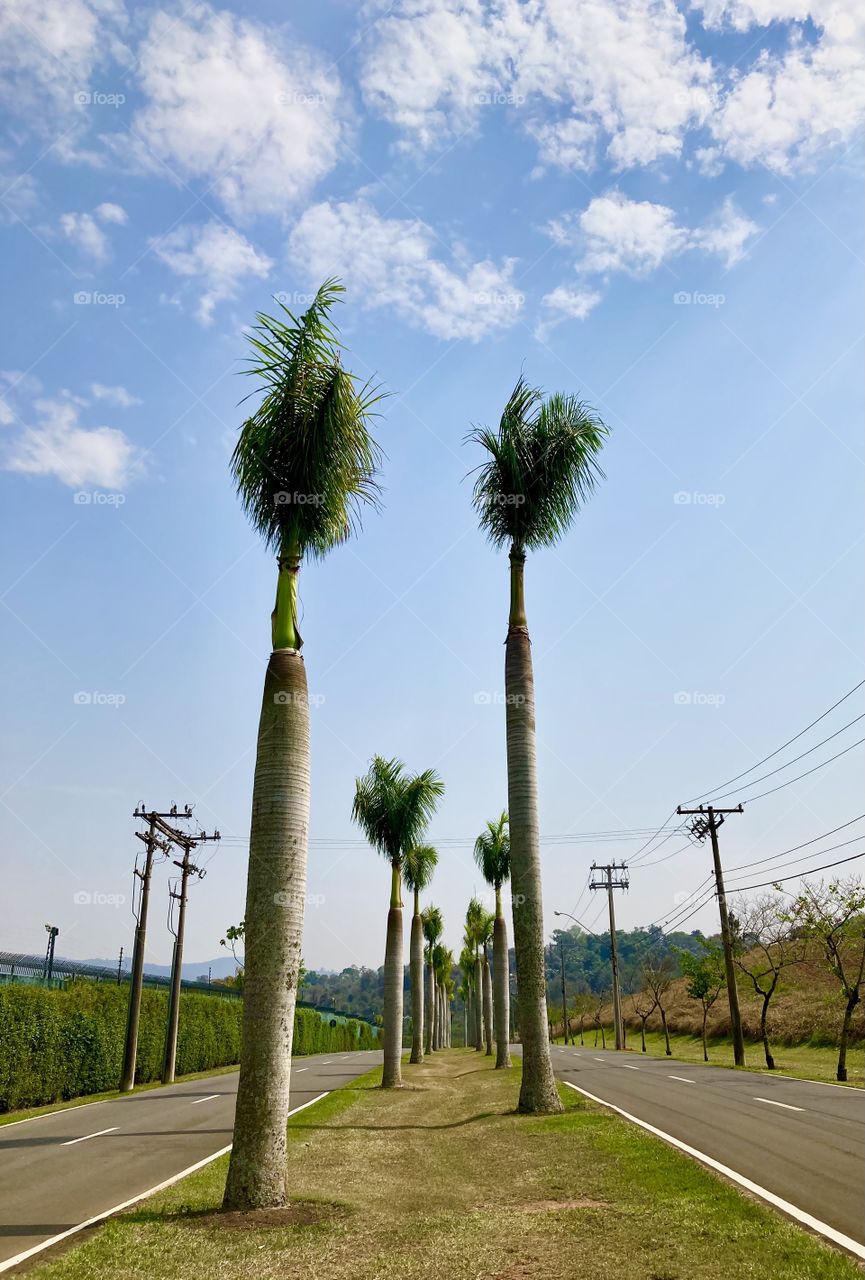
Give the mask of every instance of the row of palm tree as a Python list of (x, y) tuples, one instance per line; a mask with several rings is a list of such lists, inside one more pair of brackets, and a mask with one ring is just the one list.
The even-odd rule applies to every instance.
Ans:
[[(370, 428), (382, 396), (378, 387), (347, 372), (331, 311), (345, 290), (335, 278), (324, 282), (308, 310), (298, 318), (283, 306), (278, 317), (259, 314), (249, 337), (252, 353), (248, 368), (261, 402), (243, 424), (230, 466), (243, 509), (277, 559), (276, 601), (271, 617), (272, 649), (265, 674), (256, 753), (247, 880), (243, 1037), (233, 1144), (224, 1201), (227, 1208), (247, 1209), (284, 1204), (292, 1038), (306, 890), (310, 780), (309, 702), (299, 623), (298, 580), (303, 561), (322, 558), (358, 530), (363, 507), (378, 504), (380, 453)], [(538, 814), (533, 669), (524, 598), (525, 553), (559, 541), (602, 474), (597, 461), (608, 430), (596, 415), (571, 394), (544, 395), (520, 377), (495, 428), (477, 428), (467, 437), (487, 455), (478, 470), (472, 500), (482, 528), (494, 546), (510, 552), (510, 606), (505, 653), (506, 748), (513, 929), (523, 1062), (518, 1110), (530, 1113), (561, 1111), (548, 1046)], [(443, 786), (434, 771), (409, 776), (400, 762), (377, 757), (357, 785), (352, 815), (392, 867), (386, 946), (383, 1084), (399, 1084), (403, 994), (401, 885), (404, 859), (418, 847)], [(451, 979), (435, 972), (436, 943), (432, 947), (434, 1037), (442, 1038), (441, 993)], [(475, 945), (474, 1026), (483, 1025), (483, 968)], [(492, 928), (497, 1003), (503, 966), (495, 963), (498, 910)], [(507, 1023), (493, 1018), (497, 1043)], [(412, 1000), (424, 997), (413, 983)]]

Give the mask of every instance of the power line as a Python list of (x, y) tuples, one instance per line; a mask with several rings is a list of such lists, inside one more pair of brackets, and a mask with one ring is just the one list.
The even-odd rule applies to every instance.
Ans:
[[(731, 870), (741, 870), (761, 865), (778, 859), (807, 847), (856, 823), (863, 820), (865, 813), (840, 825), (818, 836), (771, 856), (748, 863), (734, 865)], [(838, 845), (831, 848), (842, 847)], [(830, 851), (828, 849), (821, 852)]]
[(769, 881), (740, 887), (739, 892), (746, 892), (758, 888), (765, 887), (793, 879), (797, 879), (865, 857), (865, 849), (856, 854), (818, 867), (809, 868), (805, 871), (797, 872), (787, 876), (774, 878)]
[(815, 751), (836, 737), (857, 722), (865, 718), (864, 712), (798, 756), (758, 778), (752, 780), (740, 787), (714, 798), (718, 800), (726, 799), (731, 795), (735, 794), (751, 785), (755, 785), (777, 774)]
[(865, 738), (862, 738), (828, 759), (799, 775), (777, 786), (755, 796), (745, 798), (741, 803), (748, 804), (772, 794), (806, 777), (838, 759), (865, 742)]
[(640, 864), (639, 870), (647, 869), (665, 862), (677, 856), (688, 849), (694, 847), (694, 843), (690, 841), (678, 849), (660, 858), (647, 863)]
[(687, 800), (685, 804), (691, 804), (706, 796), (713, 794), (721, 788), (731, 785), (763, 765), (801, 737), (861, 688), (865, 685), (865, 680), (862, 680), (819, 716), (803, 729), (773, 751), (750, 767), (734, 777)]

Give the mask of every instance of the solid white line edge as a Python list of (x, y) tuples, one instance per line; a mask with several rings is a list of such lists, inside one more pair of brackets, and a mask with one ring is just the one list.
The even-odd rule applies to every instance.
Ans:
[(65, 1141), (60, 1144), (64, 1146), (73, 1145), (89, 1140), (98, 1136), (103, 1136), (106, 1134), (118, 1131), (119, 1125), (99, 1131), (78, 1137)]
[[(232, 1144), (228, 1145), (145, 1191), (54, 1236), (7, 1260), (0, 1262), (0, 1273), (8, 1270), (40, 1252), (89, 1227), (95, 1225), (145, 1199), (171, 1186), (229, 1152)], [(288, 1113), (290, 1117), (328, 1096), (331, 1091), (325, 1092), (293, 1109)]]
[(799, 1222), (860, 1258), (865, 1260), (865, 1246), (752, 1181), (743, 1175), (658, 1128), (615, 1105), (565, 1080), (567, 1086), (627, 1119), (631, 1122), (725, 1176), (735, 1183), (784, 1212)]

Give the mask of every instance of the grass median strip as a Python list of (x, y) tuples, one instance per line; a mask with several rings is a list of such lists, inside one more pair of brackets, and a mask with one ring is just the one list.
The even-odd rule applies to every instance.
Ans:
[(514, 1115), (520, 1068), (495, 1072), (488, 1058), (453, 1049), (406, 1070), (403, 1090), (381, 1091), (375, 1070), (295, 1115), (289, 1123), (289, 1183), (295, 1198), (285, 1210), (223, 1215), (218, 1210), (227, 1166), (224, 1158), (104, 1226), (95, 1236), (58, 1259), (33, 1267), (33, 1280), (211, 1280), (265, 1280), (307, 1274), (322, 1280), (555, 1280), (580, 1273), (601, 1280), (633, 1276), (652, 1280), (740, 1280), (862, 1280), (857, 1265), (655, 1138), (563, 1087), (564, 1115), (542, 1119)]

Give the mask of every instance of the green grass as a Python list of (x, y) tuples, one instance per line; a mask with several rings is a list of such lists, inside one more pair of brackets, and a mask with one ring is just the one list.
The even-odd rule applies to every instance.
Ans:
[[(804, 1079), (835, 1083), (838, 1050), (830, 1046), (803, 1046), (772, 1045), (772, 1050), (776, 1065), (775, 1073), (789, 1075)], [(670, 1040), (673, 1059), (690, 1062), (703, 1062), (701, 1037), (671, 1033)], [(847, 1050), (848, 1085), (861, 1088), (865, 1085), (865, 1051), (861, 1043)], [(734, 1067), (732, 1042), (728, 1037), (707, 1041), (710, 1065)], [(746, 1042), (746, 1065), (749, 1070), (766, 1073), (764, 1052), (761, 1042)], [(649, 1056), (664, 1057), (666, 1051), (662, 1032), (646, 1031), (647, 1052)], [(641, 1054), (640, 1032), (629, 1027), (627, 1033), (627, 1051)], [(612, 1028), (605, 1029), (607, 1048), (614, 1047)], [(584, 1033), (585, 1044), (593, 1047), (595, 1036), (593, 1031)], [(555, 1043), (564, 1043), (560, 1036)], [(575, 1040), (579, 1047), (579, 1032)]]
[(862, 1280), (856, 1264), (659, 1141), (562, 1086), (562, 1116), (533, 1118), (515, 1115), (520, 1068), (496, 1072), (488, 1059), (466, 1050), (449, 1050), (416, 1067), (405, 1066), (403, 1090), (381, 1091), (376, 1070), (290, 1120), (287, 1175), (296, 1200), (285, 1211), (228, 1217), (218, 1213), (228, 1159), (223, 1158), (106, 1226), (62, 1257), (34, 1267), (32, 1280), (241, 1280), (309, 1276), (324, 1280), (550, 1280), (579, 1275), (598, 1280), (766, 1280)]
[[(97, 1102), (115, 1099), (127, 1095), (115, 1090), (86, 1095), (63, 1101), (59, 1101), (32, 1108), (25, 1108), (0, 1114), (0, 1126), (62, 1110), (71, 1109)], [(239, 1069), (236, 1064), (175, 1077), (177, 1084), (234, 1072)], [(165, 1087), (159, 1080), (137, 1085), (130, 1092), (137, 1093)]]

